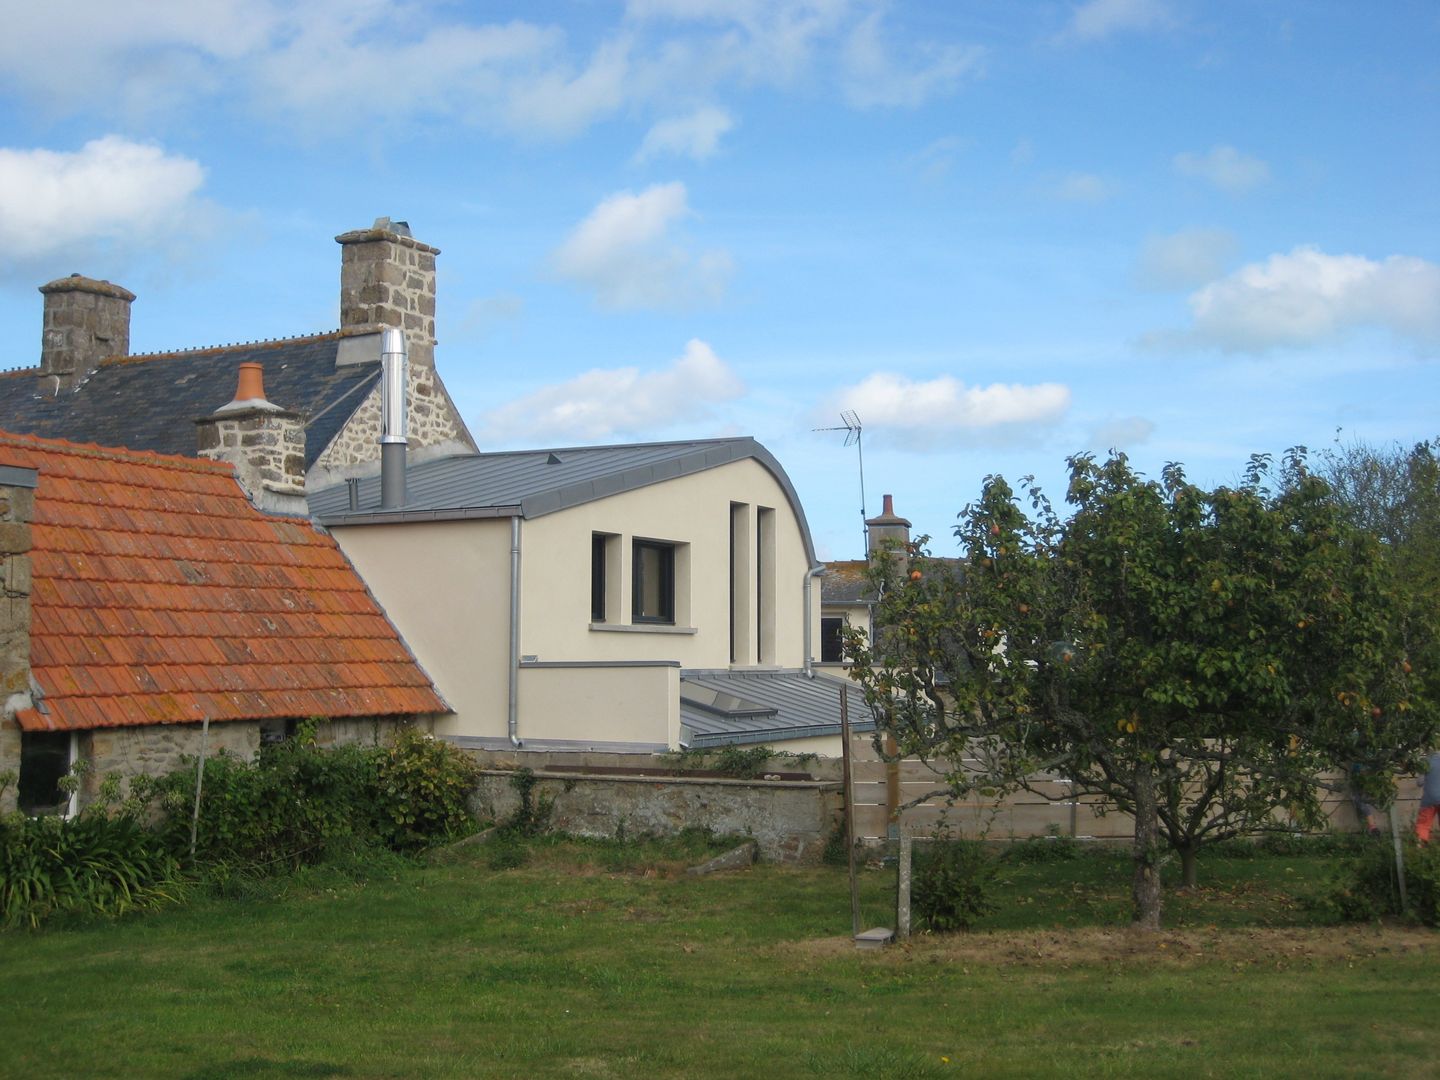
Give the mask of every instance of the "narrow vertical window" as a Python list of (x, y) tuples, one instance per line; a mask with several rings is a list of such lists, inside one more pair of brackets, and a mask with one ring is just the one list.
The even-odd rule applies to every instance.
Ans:
[(607, 551), (607, 538), (605, 534), (595, 533), (592, 538), (591, 595), (591, 622), (602, 623), (606, 621), (607, 587), (606, 573)]
[(776, 637), (777, 633), (776, 574), (777, 559), (774, 509), (759, 507), (756, 512), (755, 563), (756, 571), (754, 595), (755, 599), (756, 657), (759, 664), (772, 664), (776, 662), (777, 652)]

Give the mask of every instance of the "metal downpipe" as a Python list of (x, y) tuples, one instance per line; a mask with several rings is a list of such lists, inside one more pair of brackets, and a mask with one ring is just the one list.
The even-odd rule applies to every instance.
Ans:
[(825, 568), (824, 564), (817, 563), (809, 568), (805, 574), (803, 586), (803, 650), (804, 654), (803, 673), (808, 678), (814, 678), (813, 665), (813, 617), (812, 613), (813, 581)]
[(519, 749), (523, 744), (518, 735), (518, 694), (520, 627), (521, 520), (518, 514), (511, 518), (509, 646), (508, 697), (507, 705), (508, 735), (512, 746)]

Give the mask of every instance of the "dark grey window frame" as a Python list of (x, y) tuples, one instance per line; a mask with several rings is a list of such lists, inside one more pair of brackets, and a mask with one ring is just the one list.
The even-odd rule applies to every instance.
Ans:
[[(632, 546), (632, 622), (640, 624), (675, 625), (675, 544), (660, 541), (635, 539)], [(658, 593), (662, 610), (658, 613), (645, 613), (643, 600), (647, 584), (643, 553), (651, 550), (659, 555), (658, 570), (660, 577)]]

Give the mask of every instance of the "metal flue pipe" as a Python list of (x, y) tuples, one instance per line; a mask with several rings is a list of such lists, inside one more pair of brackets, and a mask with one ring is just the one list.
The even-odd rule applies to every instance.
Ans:
[(392, 327), (383, 331), (381, 346), (381, 405), (382, 411), (381, 458), (381, 509), (396, 509), (404, 506), (406, 499), (406, 453), (408, 434), (406, 399), (408, 380), (408, 349), (403, 331)]

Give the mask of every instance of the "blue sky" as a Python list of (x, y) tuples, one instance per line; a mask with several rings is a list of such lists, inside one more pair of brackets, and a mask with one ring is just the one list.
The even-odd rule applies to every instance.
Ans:
[(1203, 484), (1233, 481), (1250, 453), (1349, 439), (1409, 442), (1436, 435), (1440, 313), (1440, 7), (1429, 0), (946, 0), (630, 0), (512, 4), (222, 0), (74, 1), (10, 12), (0, 54), (0, 314), (12, 335), (7, 367), (37, 362), (42, 282), (76, 271), (135, 290), (134, 352), (302, 334), (337, 325), (338, 234), (389, 215), (441, 250), (437, 358), (447, 385), (485, 449), (753, 433), (784, 462), (805, 503), (822, 557), (854, 557), (861, 544), (857, 458), (828, 427), (852, 408), (864, 424), (866, 497), (873, 515), (883, 493), (945, 552), (954, 518), (987, 474), (1032, 475), (1058, 496), (1067, 454), (1120, 446), (1147, 472), (1178, 459)]

